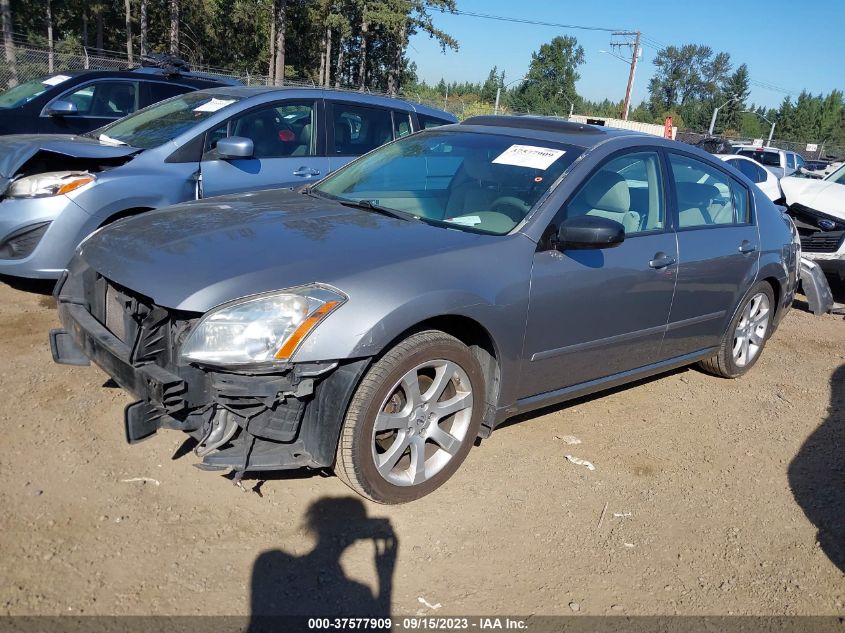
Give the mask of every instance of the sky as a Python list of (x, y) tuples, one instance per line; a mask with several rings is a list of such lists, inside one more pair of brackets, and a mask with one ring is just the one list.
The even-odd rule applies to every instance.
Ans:
[[(716, 51), (729, 52), (734, 67), (746, 62), (752, 83), (749, 103), (776, 108), (787, 95), (797, 96), (803, 88), (814, 94), (845, 88), (845, 75), (840, 54), (845, 20), (845, 2), (825, 0), (807, 4), (790, 0), (714, 0), (694, 4), (678, 0), (650, 0), (636, 3), (612, 0), (457, 0), (457, 10), (507, 17), (571, 25), (639, 31), (647, 38), (635, 76), (633, 99), (634, 106), (647, 97), (647, 83), (655, 71), (652, 62), (660, 45), (706, 44)], [(527, 72), (532, 52), (557, 35), (574, 35), (585, 50), (585, 64), (578, 68), (582, 78), (575, 84), (580, 95), (593, 101), (623, 99), (629, 70), (628, 63), (600, 51), (611, 51), (609, 32), (531, 25), (434, 12), (435, 25), (459, 40), (460, 51), (442, 53), (436, 41), (421, 33), (410, 38), (409, 58), (417, 64), (418, 77), (430, 83), (459, 81), (483, 82), (493, 65), (506, 72), (505, 83), (522, 77)], [(616, 52), (630, 60), (630, 48)]]

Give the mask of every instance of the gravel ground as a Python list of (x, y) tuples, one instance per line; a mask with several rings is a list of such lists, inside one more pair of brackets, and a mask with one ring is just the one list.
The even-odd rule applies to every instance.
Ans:
[[(845, 608), (845, 323), (841, 316), (814, 317), (798, 307), (788, 316), (749, 375), (731, 382), (686, 369), (510, 422), (473, 450), (456, 476), (435, 494), (407, 506), (385, 507), (361, 501), (335, 478), (305, 472), (244, 479), (244, 491), (222, 475), (196, 470), (179, 433), (166, 431), (133, 448), (123, 442), (122, 409), (130, 400), (97, 368), (57, 366), (51, 361), (46, 332), (58, 323), (50, 297), (0, 282), (0, 423), (5, 431), (0, 466), (0, 603), (5, 614), (150, 614), (348, 613), (349, 604), (392, 614), (844, 614)], [(566, 460), (566, 454), (593, 462), (595, 471)]]

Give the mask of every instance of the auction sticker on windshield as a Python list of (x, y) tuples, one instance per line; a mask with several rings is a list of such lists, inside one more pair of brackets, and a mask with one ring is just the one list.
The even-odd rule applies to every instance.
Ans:
[(506, 150), (492, 161), (495, 164), (500, 164), (524, 167), (545, 170), (559, 158), (565, 154), (565, 151), (548, 148), (522, 145), (512, 145)]
[(215, 112), (235, 102), (235, 100), (229, 100), (213, 98), (211, 100), (195, 108), (194, 107), (194, 112)]
[(70, 79), (70, 77), (65, 75), (58, 75), (42, 80), (42, 84), (50, 86), (55, 86), (66, 81)]

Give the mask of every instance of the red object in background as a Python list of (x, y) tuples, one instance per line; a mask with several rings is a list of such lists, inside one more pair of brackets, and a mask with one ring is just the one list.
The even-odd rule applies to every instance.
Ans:
[(283, 142), (293, 142), (295, 139), (295, 135), (292, 131), (288, 130), (281, 130), (278, 134), (279, 140)]
[(664, 127), (664, 137), (672, 140), (672, 130), (673, 124), (672, 117), (670, 116), (665, 118)]

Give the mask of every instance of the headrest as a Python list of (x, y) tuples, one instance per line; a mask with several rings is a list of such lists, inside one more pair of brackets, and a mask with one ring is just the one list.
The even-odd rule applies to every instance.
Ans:
[(714, 186), (702, 183), (688, 182), (676, 182), (676, 189), (680, 208), (703, 207), (709, 206), (712, 200), (720, 195), (718, 189)]
[(586, 202), (591, 208), (621, 213), (630, 211), (630, 194), (627, 183), (620, 174), (610, 171), (599, 171), (588, 183), (583, 193)]

